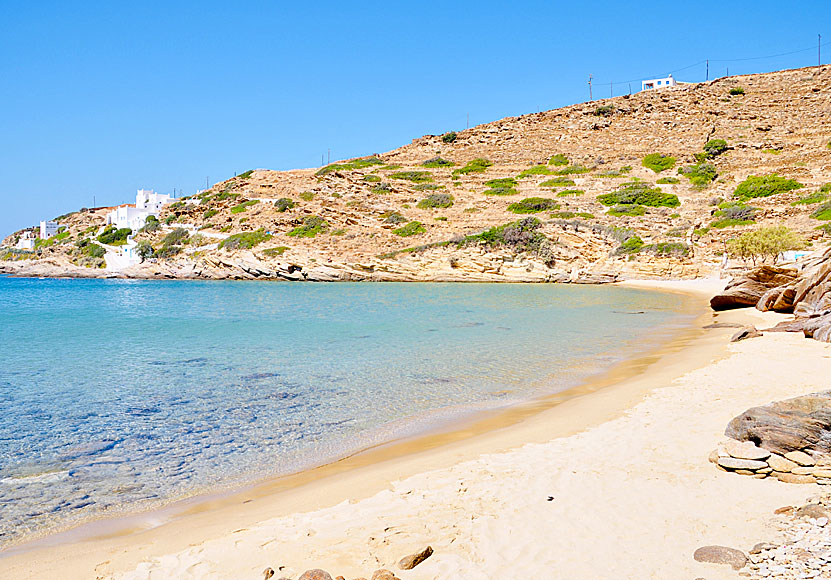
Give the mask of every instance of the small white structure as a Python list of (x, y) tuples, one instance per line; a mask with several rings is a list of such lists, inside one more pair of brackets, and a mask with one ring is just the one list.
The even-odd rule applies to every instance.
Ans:
[(668, 87), (677, 85), (676, 81), (671, 74), (664, 78), (646, 80), (642, 81), (642, 91), (655, 89)]
[(47, 239), (57, 234), (59, 225), (56, 221), (40, 221), (40, 239)]
[(140, 189), (137, 192), (135, 205), (124, 205), (119, 207), (107, 214), (106, 221), (106, 225), (114, 225), (118, 228), (129, 228), (135, 232), (144, 226), (147, 218), (151, 215), (157, 217), (163, 206), (171, 202), (171, 196), (166, 194), (158, 194), (151, 190), (146, 190)]
[(35, 245), (36, 240), (34, 234), (30, 231), (24, 231), (18, 241), (15, 247), (20, 250), (33, 250)]

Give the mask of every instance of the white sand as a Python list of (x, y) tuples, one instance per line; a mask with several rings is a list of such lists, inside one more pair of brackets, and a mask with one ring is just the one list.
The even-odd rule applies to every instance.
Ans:
[[(721, 544), (747, 550), (756, 542), (773, 538), (770, 522), (774, 508), (802, 501), (820, 489), (817, 485), (793, 485), (723, 473), (706, 460), (730, 419), (748, 407), (831, 387), (831, 346), (790, 334), (775, 334), (728, 345), (731, 330), (711, 330), (682, 351), (664, 356), (641, 375), (601, 391), (574, 399), (515, 425), (443, 447), (322, 477), (313, 483), (291, 490), (242, 498), (145, 531), (41, 549), (0, 559), (0, 578), (262, 579), (262, 570), (271, 565), (281, 575), (295, 578), (306, 569), (319, 567), (348, 578), (367, 577), (379, 567), (392, 568), (401, 579), (531, 578), (610, 579), (737, 578), (731, 568), (694, 562), (692, 552), (701, 545)], [(436, 554), (412, 571), (396, 571), (396, 560), (429, 544)], [(775, 321), (776, 315), (745, 311), (719, 314), (717, 320)]]

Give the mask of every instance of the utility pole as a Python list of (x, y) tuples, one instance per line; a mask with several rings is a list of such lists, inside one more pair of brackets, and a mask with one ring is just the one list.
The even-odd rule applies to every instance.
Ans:
[(594, 100), (593, 99), (592, 90), (592, 81), (593, 75), (591, 74), (590, 73), (588, 82), (590, 94), (590, 101)]
[(324, 156), (325, 155), (321, 154), (321, 162), (320, 166), (322, 167), (324, 164)]
[(821, 66), (821, 34), (818, 34), (818, 66)]
[(629, 92), (630, 97), (632, 93), (631, 87), (631, 83), (628, 84)]
[(331, 149), (329, 148), (327, 148), (327, 165), (330, 164), (330, 157)]
[(709, 61), (707, 58), (706, 63), (706, 75), (705, 80), (709, 81)]

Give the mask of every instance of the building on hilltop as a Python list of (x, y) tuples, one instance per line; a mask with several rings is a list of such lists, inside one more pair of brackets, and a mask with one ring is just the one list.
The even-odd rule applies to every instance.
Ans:
[(23, 232), (21, 236), (17, 242), (14, 248), (21, 250), (33, 250), (35, 245), (35, 241), (36, 239), (33, 232), (27, 230)]
[(642, 81), (642, 91), (668, 87), (673, 86), (677, 86), (677, 82), (671, 74), (664, 78), (654, 79), (650, 79)]
[(40, 239), (47, 239), (57, 234), (59, 225), (56, 221), (46, 220), (48, 221), (40, 221)]
[(163, 206), (171, 202), (172, 199), (170, 195), (156, 193), (152, 190), (139, 189), (137, 192), (135, 205), (127, 204), (118, 207), (113, 211), (107, 214), (106, 219), (106, 225), (114, 225), (118, 228), (129, 228), (135, 232), (143, 227), (147, 219), (151, 215), (157, 217)]

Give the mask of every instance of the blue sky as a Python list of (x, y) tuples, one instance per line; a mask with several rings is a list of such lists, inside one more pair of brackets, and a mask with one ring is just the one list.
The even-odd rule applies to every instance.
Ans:
[[(0, 0), (0, 137), (0, 196), (3, 200), (0, 227), (2, 234), (84, 206), (115, 204), (133, 200), (137, 187), (188, 193), (251, 168), (285, 169), (316, 166), (330, 148), (332, 160), (390, 150), (424, 134), (464, 128), (468, 113), (471, 125), (588, 100), (588, 74), (595, 76), (595, 97), (609, 96), (609, 81), (617, 81), (615, 95), (629, 90), (621, 81), (665, 74), (703, 60), (757, 57), (816, 46), (818, 32), (831, 41), (831, 2), (780, 2), (531, 2), (312, 2), (51, 2)], [(817, 64), (816, 48), (802, 53), (760, 60), (711, 62), (710, 76), (757, 72)], [(704, 80), (704, 64), (675, 73), (678, 80)], [(824, 47), (823, 62), (831, 62), (831, 43)]]

